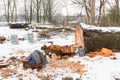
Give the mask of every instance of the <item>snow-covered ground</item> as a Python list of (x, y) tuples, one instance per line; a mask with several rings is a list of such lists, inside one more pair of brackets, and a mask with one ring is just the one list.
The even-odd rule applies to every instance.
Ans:
[(114, 32), (112, 33), (116, 32), (120, 32), (120, 27), (98, 27), (100, 26), (95, 27), (97, 26), (87, 25), (83, 23), (81, 23), (81, 25), (84, 29), (93, 30), (99, 30), (103, 32)]
[[(20, 63), (14, 62), (18, 65), (12, 64), (10, 65), (6, 68), (4, 68), (0, 69), (0, 80), (41, 80), (39, 79), (43, 80), (42, 76), (46, 76), (50, 78), (49, 79), (58, 80), (64, 80), (61, 78), (66, 77), (71, 77), (75, 80), (79, 78), (81, 79), (79, 80), (118, 80), (114, 78), (119, 78), (120, 80), (120, 54), (118, 53), (116, 53), (116, 59), (115, 59), (112, 57), (103, 57), (99, 56), (92, 58), (91, 58), (87, 56), (81, 57), (77, 56), (77, 55), (67, 60), (58, 60), (58, 61), (47, 58), (48, 59), (48, 63), (45, 68), (41, 69), (43, 70), (37, 71), (35, 68), (34, 70), (30, 69), (23, 69), (22, 64)], [(7, 27), (0, 27), (0, 36), (3, 36), (7, 38), (9, 40), (7, 40), (2, 44), (0, 44), (0, 61), (1, 59), (0, 63), (8, 62), (7, 61), (8, 59), (13, 56), (17, 57), (18, 59), (22, 56), (27, 56), (33, 51), (37, 49), (40, 50), (42, 45), (46, 44), (49, 45), (48, 41), (52, 41), (55, 43), (53, 44), (64, 45), (74, 44), (74, 33), (71, 33), (69, 36), (65, 37), (59, 36), (57, 35), (49, 39), (42, 39), (38, 40), (37, 38), (38, 34), (37, 32), (32, 32), (32, 30), (25, 31), (24, 29), (10, 29), (10, 28), (6, 26)], [(106, 31), (112, 31), (116, 32), (120, 31), (120, 28), (114, 28), (116, 27), (110, 28), (104, 28), (88, 25), (81, 23), (82, 27), (88, 29), (96, 29)], [(85, 66), (80, 70), (85, 70), (84, 73), (81, 74), (73, 69), (75, 68), (70, 68), (69, 62), (75, 62)], [(26, 39), (22, 41), (18, 41), (18, 44), (15, 44), (11, 43), (10, 39), (11, 35), (17, 35), (18, 38), (24, 38)], [(29, 43), (27, 39), (27, 34), (30, 34), (28, 33), (33, 33), (35, 42), (33, 43)], [(7, 76), (3, 75), (2, 69), (3, 70), (10, 70), (8, 75)], [(59, 66), (65, 64), (65, 62), (69, 65)], [(55, 65), (54, 66), (54, 67), (51, 66)], [(56, 65), (57, 67), (57, 68), (55, 67)], [(49, 80), (48, 79), (44, 79), (47, 80)], [(78, 67), (80, 67), (79, 65)]]

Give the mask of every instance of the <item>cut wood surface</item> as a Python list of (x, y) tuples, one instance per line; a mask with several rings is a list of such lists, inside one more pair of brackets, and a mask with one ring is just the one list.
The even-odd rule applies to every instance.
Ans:
[[(74, 49), (75, 50), (77, 48), (72, 45), (66, 45), (64, 46), (56, 45), (52, 43), (50, 43), (52, 44), (48, 46), (44, 45), (43, 45), (41, 49), (45, 51), (45, 54), (50, 56), (50, 57), (54, 55), (52, 55), (53, 53), (56, 58), (58, 55), (59, 59), (64, 57), (65, 56), (70, 56), (68, 57), (75, 55)], [(56, 55), (55, 56), (55, 54), (56, 54)]]
[(83, 31), (82, 27), (78, 24), (77, 26), (76, 24), (75, 31), (75, 44), (79, 46), (77, 47), (82, 46), (84, 49), (84, 40)]

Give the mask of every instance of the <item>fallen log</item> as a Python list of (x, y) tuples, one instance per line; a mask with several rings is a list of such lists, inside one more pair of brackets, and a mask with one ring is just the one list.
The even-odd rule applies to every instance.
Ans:
[(28, 24), (26, 23), (9, 23), (9, 27), (12, 29), (15, 29), (24, 28), (28, 27)]
[(84, 30), (84, 35), (85, 47), (85, 51), (88, 52), (98, 51), (102, 48), (104, 47), (112, 50), (113, 51), (120, 51), (120, 32), (113, 32), (115, 33), (111, 32), (103, 32), (99, 30)]
[(24, 68), (29, 69), (27, 68), (35, 69), (39, 69), (37, 70), (42, 69), (42, 65), (35, 63), (29, 62), (31, 61), (24, 60), (23, 62), (22, 60), (23, 66)]
[(10, 65), (8, 64), (0, 64), (0, 69), (5, 68)]
[(6, 38), (2, 36), (0, 36), (0, 43), (1, 45), (4, 41), (5, 43)]
[(104, 47), (105, 48), (111, 49), (113, 51), (120, 51), (120, 32), (103, 32), (100, 30), (88, 30), (81, 27), (82, 26), (78, 24), (77, 26), (76, 24), (75, 33), (75, 45), (67, 45), (63, 46), (57, 45), (52, 44), (49, 46), (44, 45), (41, 49), (45, 51), (46, 55), (49, 55), (51, 58), (51, 54), (53, 54), (53, 53), (57, 56), (58, 56), (59, 59), (66, 55), (70, 57), (71, 56), (75, 55), (74, 49), (75, 50), (80, 46), (82, 46), (85, 50), (86, 53), (98, 51), (102, 48)]

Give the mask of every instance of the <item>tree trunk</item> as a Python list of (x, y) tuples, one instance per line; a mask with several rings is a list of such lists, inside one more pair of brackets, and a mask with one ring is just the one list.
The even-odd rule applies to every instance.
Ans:
[(37, 14), (36, 15), (37, 23), (39, 23), (39, 4), (38, 0), (37, 1), (36, 7), (37, 9), (36, 10)]
[(85, 44), (85, 48), (86, 52), (90, 52), (99, 50), (104, 47), (110, 49), (114, 51), (120, 51), (120, 32), (113, 33), (111, 32), (104, 32), (92, 30), (84, 30), (84, 36)]
[(14, 9), (15, 14), (14, 21), (17, 22), (17, 6), (16, 2), (17, 4), (16, 0), (14, 0), (14, 7), (15, 11)]
[(8, 4), (7, 8), (8, 6), (7, 13), (8, 13), (7, 16), (7, 22), (9, 22), (10, 21), (9, 17), (10, 19), (10, 10), (9, 12), (10, 6), (10, 1), (8, 0)]
[(24, 18), (25, 16), (25, 21), (27, 21), (27, 9), (26, 5), (27, 7), (26, 0), (24, 0), (24, 6), (25, 10), (24, 11), (25, 13)]
[(94, 25), (95, 21), (95, 0), (90, 0), (90, 9), (91, 7), (90, 13), (90, 17), (91, 15), (90, 20), (90, 24)]
[(33, 11), (32, 13), (33, 9), (32, 6), (33, 8), (32, 1), (33, 0), (31, 0), (30, 5), (30, 15), (29, 19), (30, 17), (29, 22), (30, 24), (32, 21), (32, 17)]
[(99, 11), (98, 20), (98, 24), (100, 24), (101, 19), (101, 15), (102, 9), (105, 3), (105, 1), (104, 0), (100, 0), (100, 4)]
[(87, 23), (90, 24), (90, 15), (89, 11), (90, 11), (87, 5), (87, 4), (86, 0), (84, 0), (84, 4), (87, 17)]
[(119, 22), (119, 0), (115, 0), (116, 6), (116, 24), (120, 23)]

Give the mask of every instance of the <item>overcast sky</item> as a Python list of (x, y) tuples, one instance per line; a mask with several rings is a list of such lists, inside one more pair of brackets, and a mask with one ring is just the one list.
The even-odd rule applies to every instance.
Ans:
[[(56, 12), (63, 14), (63, 15), (67, 15), (66, 6), (68, 10), (69, 15), (74, 15), (80, 13), (80, 8), (78, 8), (78, 6), (75, 5), (73, 6), (73, 5), (71, 5), (72, 3), (71, 0), (58, 0), (58, 4), (59, 4), (58, 11)], [(3, 6), (3, 0), (0, 0), (0, 15), (3, 14), (4, 11), (4, 8), (3, 8), (4, 6)], [(18, 11), (20, 11), (21, 12), (22, 9), (24, 8), (22, 8), (23, 7), (23, 3), (22, 4), (23, 0), (19, 0), (19, 5), (18, 4), (19, 8), (18, 8)], [(99, 2), (100, 0), (96, 0), (96, 3), (98, 3), (96, 6), (99, 6)], [(109, 0), (111, 4), (115, 4), (113, 3), (114, 0)], [(85, 11), (82, 11), (84, 15), (85, 14)], [(109, 9), (109, 6), (107, 5), (106, 6), (108, 6)], [(63, 1), (65, 1), (63, 2)], [(66, 2), (64, 3), (64, 2)]]
[[(61, 14), (63, 14), (63, 15), (67, 15), (66, 6), (68, 8), (68, 13), (69, 13), (69, 15), (75, 15), (76, 13), (79, 13), (77, 7), (72, 5), (71, 5), (72, 3), (71, 3), (71, 0), (63, 0), (64, 2), (62, 2), (62, 0), (58, 0), (58, 7), (60, 8), (58, 10), (57, 12), (61, 13)], [(0, 8), (1, 10), (0, 10), (0, 15), (3, 14), (2, 12), (4, 12), (4, 5), (3, 5), (3, 0), (0, 0), (0, 4), (1, 5)], [(18, 7), (19, 10), (18, 11), (19, 11), (24, 8), (22, 8), (23, 7), (23, 3), (21, 3), (22, 2), (22, 0), (20, 0)], [(65, 2), (65, 3), (64, 3)]]

